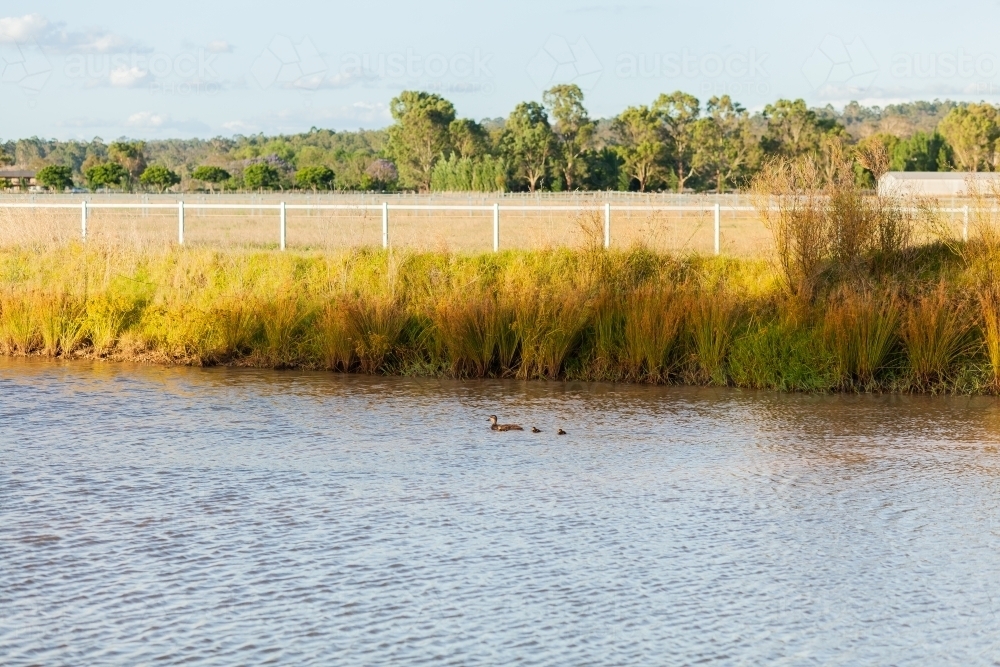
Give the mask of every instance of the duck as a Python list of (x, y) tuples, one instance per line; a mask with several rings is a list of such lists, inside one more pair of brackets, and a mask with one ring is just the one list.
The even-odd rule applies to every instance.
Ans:
[(525, 430), (519, 424), (497, 424), (497, 415), (492, 415), (488, 418), (491, 424), (491, 430), (496, 431), (520, 431)]
[(568, 433), (561, 428), (559, 428), (557, 432), (557, 435), (565, 435)]
[(542, 431), (536, 427), (532, 426), (531, 431), (533, 433), (539, 433)]

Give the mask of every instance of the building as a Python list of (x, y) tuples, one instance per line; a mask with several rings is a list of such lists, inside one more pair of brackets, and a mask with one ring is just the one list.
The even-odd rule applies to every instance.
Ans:
[(994, 188), (1000, 193), (1000, 173), (985, 172), (896, 172), (885, 173), (878, 182), (879, 194), (937, 197), (956, 197), (967, 196), (970, 184), (972, 184), (982, 192), (991, 192)]
[(28, 169), (18, 168), (0, 168), (0, 181), (4, 181), (10, 187), (22, 189), (28, 187), (37, 185), (36, 178), (36, 171)]

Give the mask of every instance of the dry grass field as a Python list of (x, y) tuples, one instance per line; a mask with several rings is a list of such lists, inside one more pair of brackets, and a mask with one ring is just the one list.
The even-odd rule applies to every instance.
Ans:
[[(246, 210), (199, 208), (198, 204), (275, 204), (284, 200), (289, 205), (328, 204), (381, 206), (383, 200), (394, 206), (493, 206), (534, 206), (543, 210), (500, 210), (500, 248), (523, 250), (585, 247), (603, 242), (603, 202), (610, 201), (614, 207), (685, 206), (703, 210), (613, 210), (611, 248), (625, 249), (641, 245), (657, 252), (684, 254), (712, 254), (714, 247), (713, 203), (721, 203), (720, 247), (723, 254), (736, 257), (761, 257), (771, 252), (772, 236), (754, 210), (726, 210), (726, 207), (748, 208), (751, 200), (738, 194), (721, 196), (608, 194), (487, 197), (482, 195), (288, 195), (185, 195), (185, 244), (197, 247), (263, 249), (279, 247), (279, 212), (275, 209)], [(449, 252), (485, 252), (493, 248), (493, 215), (491, 210), (391, 210), (389, 217), (389, 242), (395, 248)], [(308, 210), (289, 208), (286, 214), (286, 246), (293, 251), (331, 251), (360, 247), (382, 246), (382, 214), (380, 209)], [(97, 241), (145, 247), (158, 247), (178, 243), (178, 216), (175, 208), (109, 209), (91, 207), (88, 218), (88, 237)], [(58, 243), (80, 238), (80, 208), (56, 209), (0, 208), (0, 246)], [(176, 204), (177, 197), (145, 195), (87, 195), (92, 204)], [(67, 195), (37, 197), (34, 202), (78, 205), (81, 198)], [(941, 214), (957, 233), (962, 225), (962, 213)], [(961, 209), (962, 201), (941, 201), (940, 209)], [(31, 203), (29, 197), (2, 197), (0, 202)], [(590, 207), (581, 211), (563, 210), (568, 206)]]

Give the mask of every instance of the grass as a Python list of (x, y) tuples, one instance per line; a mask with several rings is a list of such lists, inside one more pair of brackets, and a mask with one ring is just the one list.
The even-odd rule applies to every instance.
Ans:
[(764, 260), (659, 254), (639, 247), (624, 252), (593, 249), (461, 254), (440, 252), (396, 253), (364, 249), (327, 253), (186, 249), (137, 250), (72, 242), (52, 247), (0, 249), (0, 349), (7, 355), (37, 354), (198, 365), (225, 364), (278, 368), (297, 367), (360, 373), (709, 384), (794, 391), (908, 391), (997, 392), (1000, 371), (1000, 311), (991, 292), (975, 296), (976, 276), (959, 253), (941, 252), (929, 263), (926, 253), (913, 252), (907, 278), (887, 277), (860, 285), (835, 281), (815, 288), (811, 301), (788, 291), (781, 276)]

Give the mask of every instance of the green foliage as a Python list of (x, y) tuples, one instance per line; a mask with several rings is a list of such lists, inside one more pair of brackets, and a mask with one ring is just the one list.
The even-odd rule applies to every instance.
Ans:
[(72, 173), (71, 167), (60, 165), (50, 165), (38, 171), (36, 175), (36, 179), (40, 184), (53, 191), (60, 191), (73, 186)]
[(335, 175), (333, 171), (327, 167), (323, 166), (314, 166), (312, 167), (306, 167), (297, 171), (295, 177), (296, 185), (302, 188), (310, 188), (315, 191), (320, 190), (332, 190), (335, 179)]
[(243, 180), (245, 187), (252, 190), (267, 189), (273, 189), (279, 186), (280, 178), (280, 174), (276, 168), (266, 163), (257, 163), (247, 166), (243, 173)]
[(452, 104), (438, 95), (424, 92), (404, 91), (390, 102), (390, 110), (395, 123), (389, 128), (386, 152), (396, 165), (402, 185), (425, 191), (430, 189), (432, 172), (435, 162), (451, 148), (450, 125), (455, 119), (455, 111)]
[(767, 323), (760, 328), (749, 331), (734, 342), (729, 362), (729, 369), (735, 386), (757, 389), (769, 389), (783, 391), (823, 391), (831, 389), (836, 385), (836, 375), (834, 359), (824, 345), (822, 336), (815, 329), (797, 326), (791, 321)]
[(579, 189), (584, 184), (587, 174), (587, 162), (584, 157), (592, 139), (596, 126), (590, 119), (587, 111), (583, 104), (584, 94), (576, 84), (560, 84), (543, 93), (543, 102), (550, 112), (555, 123), (553, 128), (556, 145), (556, 167), (567, 190)]
[(449, 158), (438, 161), (432, 173), (431, 191), (454, 191), (501, 192), (507, 189), (508, 173), (507, 164), (503, 158), (486, 155), (478, 158), (460, 157), (453, 153)]
[(146, 165), (146, 160), (144, 152), (146, 146), (145, 142), (139, 141), (128, 142), (118, 141), (111, 144), (108, 148), (108, 157), (123, 166), (128, 173), (128, 178), (131, 182), (138, 178), (145, 171)]
[(213, 189), (219, 184), (228, 181), (231, 177), (230, 173), (221, 167), (211, 166), (199, 166), (192, 172), (191, 177), (196, 180), (209, 183)]
[(547, 113), (542, 105), (534, 102), (519, 103), (507, 120), (501, 144), (501, 151), (508, 161), (513, 166), (515, 179), (527, 187), (529, 192), (533, 192), (542, 184), (547, 174), (555, 147), (555, 138), (549, 123)]
[(659, 115), (647, 106), (628, 107), (615, 120), (614, 126), (619, 143), (616, 148), (621, 159), (622, 171), (628, 178), (636, 182), (639, 191), (657, 187), (664, 180), (665, 164), (668, 154), (667, 136)]
[(761, 141), (761, 145), (764, 151), (770, 154), (793, 158), (805, 155), (819, 155), (824, 138), (840, 135), (844, 129), (835, 119), (821, 116), (814, 110), (808, 108), (804, 100), (800, 99), (793, 101), (783, 99), (766, 106), (762, 115), (767, 123), (767, 129)]
[(163, 165), (153, 165), (146, 167), (140, 178), (142, 185), (155, 188), (161, 192), (181, 182), (180, 176)]
[(953, 153), (956, 166), (961, 170), (972, 171), (995, 170), (1000, 164), (1000, 151), (998, 151), (998, 139), (1000, 139), (1000, 113), (995, 106), (985, 103), (971, 104), (954, 108), (941, 122), (938, 129), (940, 133), (947, 141)]
[(930, 133), (916, 132), (910, 137), (898, 140), (892, 148), (890, 168), (895, 171), (939, 171), (950, 162), (950, 152), (943, 137), (937, 132)]
[(117, 162), (104, 162), (95, 165), (87, 169), (84, 174), (90, 188), (92, 189), (109, 188), (117, 186), (120, 187), (127, 182), (129, 175), (125, 168)]

